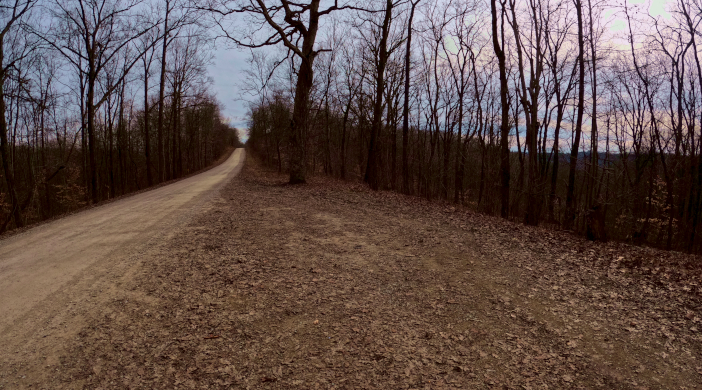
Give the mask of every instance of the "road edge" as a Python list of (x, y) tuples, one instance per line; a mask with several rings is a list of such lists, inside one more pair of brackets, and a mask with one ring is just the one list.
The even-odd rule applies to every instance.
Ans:
[[(197, 171), (188, 174), (178, 178), (156, 184), (152, 186), (148, 187), (99, 202), (95, 204), (90, 204), (80, 208), (61, 214), (56, 215), (48, 219), (37, 222), (23, 227), (10, 230), (0, 234), (0, 242), (11, 237), (21, 234), (38, 227), (76, 214), (104, 206), (120, 200), (144, 193), (184, 180), (208, 171), (217, 167), (227, 161), (238, 148), (228, 148), (226, 152), (217, 160), (209, 166)], [(243, 147), (241, 149), (247, 149)]]

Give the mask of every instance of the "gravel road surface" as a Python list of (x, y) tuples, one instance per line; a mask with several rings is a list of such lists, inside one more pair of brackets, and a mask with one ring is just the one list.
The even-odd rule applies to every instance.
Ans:
[[(51, 375), (45, 368), (55, 362), (64, 344), (82, 327), (84, 314), (110, 298), (110, 293), (131, 277), (141, 254), (154, 248), (197, 213), (207, 207), (212, 195), (240, 171), (245, 155), (244, 149), (237, 149), (225, 162), (208, 171), (175, 183), (91, 209), (37, 227), (0, 241), (0, 388), (10, 380)], [(8, 378), (18, 372), (22, 374), (17, 378)]]

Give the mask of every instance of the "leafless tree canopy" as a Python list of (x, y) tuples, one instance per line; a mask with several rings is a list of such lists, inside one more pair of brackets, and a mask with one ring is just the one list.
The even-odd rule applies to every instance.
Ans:
[[(702, 70), (700, 66), (702, 3), (695, 0), (669, 2), (665, 15), (650, 15), (646, 4), (612, 3), (583, 0), (475, 1), (471, 0), (355, 2), (353, 6), (315, 1), (303, 3), (258, 0), (214, 5), (219, 34), (233, 43), (265, 54), (254, 54), (248, 85), (256, 93), (251, 102), (250, 145), (278, 170), (290, 169), (292, 182), (304, 181), (304, 175), (318, 173), (366, 181), (372, 189), (392, 190), (456, 203), (493, 215), (580, 232), (595, 240), (615, 239), (698, 253), (702, 250), (699, 228), (702, 194)], [(317, 38), (301, 51), (311, 25)], [(316, 18), (326, 6), (339, 12)]]
[[(236, 132), (221, 120), (217, 100), (209, 91), (210, 82), (205, 68), (211, 57), (211, 37), (205, 25), (197, 23), (197, 10), (184, 1), (153, 2), (130, 0), (17, 0), (0, 3), (0, 132), (2, 167), (0, 190), (0, 232), (67, 212), (202, 169), (221, 156), (228, 147), (238, 143)], [(153, 82), (157, 73), (159, 82)]]
[(595, 240), (615, 239), (697, 253), (702, 251), (699, 222), (702, 203), (702, 29), (702, 3), (698, 0), (674, 0), (663, 15), (650, 15), (646, 3), (539, 0), (386, 0), (380, 1), (190, 0), (12, 0), (0, 4), (0, 149), (3, 165), (0, 192), (0, 230), (16, 227), (198, 170), (219, 157), (226, 145), (235, 142), (227, 125), (222, 122), (206, 70), (214, 42), (225, 42), (252, 53), (240, 87), (250, 98), (249, 145), (271, 165), (290, 174), (290, 183), (304, 183), (309, 175), (320, 173), (368, 183), (369, 187), (437, 199), (530, 224), (575, 231)]

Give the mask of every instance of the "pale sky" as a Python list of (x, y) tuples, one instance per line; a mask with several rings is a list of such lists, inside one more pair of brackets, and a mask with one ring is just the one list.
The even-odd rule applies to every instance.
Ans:
[[(669, 18), (671, 15), (666, 10), (666, 3), (676, 0), (628, 0), (629, 6), (639, 6), (642, 4), (649, 4), (648, 11), (651, 16), (656, 17)], [(614, 14), (614, 18), (609, 26), (611, 32), (615, 32), (625, 30), (627, 29), (626, 19), (620, 15), (615, 15), (617, 11), (623, 4), (624, 0), (616, 0), (610, 10), (605, 11), (604, 16), (606, 18), (612, 17)]]
[[(654, 17), (662, 15), (663, 17), (667, 17), (670, 15), (666, 12), (665, 8), (665, 4), (673, 0), (653, 0), (650, 2), (649, 13)], [(632, 4), (638, 4), (645, 2), (641, 0), (636, 1), (632, 0)]]
[[(246, 106), (244, 102), (240, 100), (241, 96), (237, 85), (239, 81), (244, 75), (244, 71), (247, 66), (246, 61), (249, 55), (247, 51), (241, 51), (221, 45), (215, 51), (215, 58), (213, 62), (209, 67), (209, 72), (214, 81), (213, 86), (213, 90), (222, 106), (222, 114), (229, 119), (232, 126), (242, 129), (246, 128)], [(246, 140), (245, 134), (241, 134), (242, 141)]]

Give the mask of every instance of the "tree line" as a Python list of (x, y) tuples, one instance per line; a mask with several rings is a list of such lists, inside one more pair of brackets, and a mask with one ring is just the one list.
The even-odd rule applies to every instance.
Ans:
[(206, 68), (212, 57), (212, 38), (199, 10), (184, 0), (147, 1), (129, 0), (3, 0), (0, 6), (0, 151), (2, 163), (0, 178), (0, 233), (186, 175), (207, 167), (239, 142), (237, 131), (222, 119), (219, 103), (209, 89), (211, 84)]
[(271, 164), (289, 173), (291, 183), (303, 183), (309, 174), (320, 173), (367, 182), (370, 187), (453, 202), (505, 218), (579, 232), (594, 240), (613, 239), (695, 253), (702, 252), (700, 229), (702, 198), (702, 47), (702, 4), (697, 0), (669, 1), (666, 16), (650, 16), (645, 4), (543, 0), (397, 0), (340, 2), (272, 0), (210, 2), (209, 9), (217, 21), (218, 33), (252, 51), (244, 88), (251, 92), (249, 146)]

